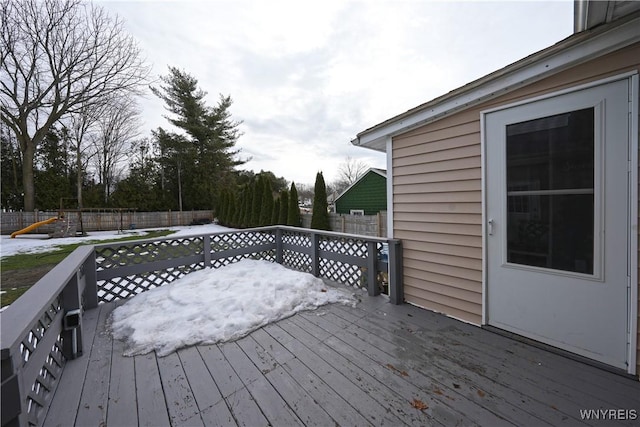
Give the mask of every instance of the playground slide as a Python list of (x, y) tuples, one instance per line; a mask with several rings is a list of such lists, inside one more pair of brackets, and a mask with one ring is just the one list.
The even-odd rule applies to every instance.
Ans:
[(53, 217), (55, 218), (50, 218), (46, 220), (37, 222), (27, 227), (17, 231), (13, 232), (9, 237), (14, 238), (19, 235), (22, 234), (26, 233), (35, 229), (43, 225), (51, 223), (57, 220), (59, 218)]

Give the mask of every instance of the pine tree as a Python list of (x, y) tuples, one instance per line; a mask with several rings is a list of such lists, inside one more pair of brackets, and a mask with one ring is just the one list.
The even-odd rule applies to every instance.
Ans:
[(331, 230), (328, 209), (326, 187), (322, 172), (318, 172), (316, 178), (314, 190), (314, 196), (313, 209), (311, 223), (311, 229), (327, 230)]
[(289, 191), (285, 189), (280, 192), (280, 209), (278, 219), (276, 223), (280, 225), (287, 225), (288, 208), (289, 202)]
[(287, 225), (291, 226), (300, 227), (302, 223), (300, 213), (298, 195), (297, 190), (294, 182), (292, 182), (289, 197), (289, 202), (287, 220)]
[(260, 226), (266, 226), (271, 225), (271, 220), (273, 209), (273, 196), (271, 183), (269, 179), (263, 176), (263, 191), (261, 211), (260, 220)]
[(164, 101), (166, 109), (172, 114), (166, 118), (171, 124), (183, 130), (187, 135), (181, 135), (181, 143), (178, 150), (164, 152), (167, 162), (175, 164), (181, 162), (185, 208), (207, 208), (215, 203), (215, 195), (220, 194), (222, 188), (232, 188), (234, 168), (245, 162), (237, 159), (238, 150), (234, 147), (240, 135), (239, 122), (232, 119), (230, 111), (232, 100), (229, 96), (220, 96), (218, 103), (212, 107), (205, 103), (206, 92), (199, 88), (197, 79), (186, 72), (170, 66), (168, 75), (160, 77), (162, 85), (150, 88), (154, 94)]

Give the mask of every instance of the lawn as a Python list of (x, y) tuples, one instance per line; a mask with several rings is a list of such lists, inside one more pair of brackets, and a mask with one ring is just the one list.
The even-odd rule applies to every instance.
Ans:
[(55, 245), (49, 251), (34, 253), (20, 253), (0, 258), (0, 273), (3, 292), (0, 296), (0, 305), (3, 307), (10, 304), (23, 294), (45, 274), (68, 255), (81, 245), (96, 244), (154, 238), (163, 237), (175, 233), (175, 230), (148, 230), (145, 235), (136, 235), (103, 240), (89, 240), (82, 242), (69, 244)]

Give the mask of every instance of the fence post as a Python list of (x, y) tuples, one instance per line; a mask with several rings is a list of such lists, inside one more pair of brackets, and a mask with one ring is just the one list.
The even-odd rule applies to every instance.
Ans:
[(211, 266), (211, 238), (208, 234), (204, 236), (203, 241), (204, 266), (204, 268), (212, 267)]
[(312, 268), (312, 272), (311, 272), (314, 276), (319, 277), (320, 275), (320, 269), (319, 248), (319, 244), (320, 238), (319, 234), (314, 231), (311, 231), (311, 248)]
[(380, 290), (377, 284), (377, 243), (373, 241), (367, 241), (367, 251), (368, 255), (367, 262), (367, 287), (369, 296), (376, 296), (380, 294)]
[(404, 303), (403, 280), (402, 248), (400, 240), (389, 240), (389, 258), (388, 262), (389, 274), (389, 290), (390, 302), (396, 305)]
[[(1, 405), (1, 426), (6, 427), (23, 426), (27, 424), (26, 412), (23, 407), (24, 400), (20, 391), (21, 383), (20, 372), (21, 360), (19, 360), (20, 354), (19, 350), (12, 351), (9, 347), (1, 350), (1, 392), (2, 399), (0, 399)], [(14, 354), (16, 359), (14, 361)]]
[(84, 287), (83, 296), (85, 309), (97, 308), (98, 304), (97, 276), (96, 257), (95, 249), (93, 249), (90, 255), (84, 262), (81, 268), (81, 271), (84, 275)]
[(63, 319), (62, 344), (62, 352), (67, 359), (74, 359), (82, 355), (83, 351), (82, 326), (82, 310), (80, 285), (79, 275), (82, 273), (78, 270), (62, 291), (62, 308), (65, 314)]
[(277, 227), (275, 231), (277, 232), (275, 233), (276, 239), (276, 261), (279, 265), (283, 263), (283, 230), (279, 227)]

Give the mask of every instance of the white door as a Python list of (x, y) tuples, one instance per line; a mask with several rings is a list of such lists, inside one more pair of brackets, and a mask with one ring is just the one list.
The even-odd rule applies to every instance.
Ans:
[(490, 325), (552, 345), (619, 368), (627, 369), (628, 353), (628, 293), (629, 183), (629, 80), (622, 80), (485, 114), (487, 291), (486, 321)]

